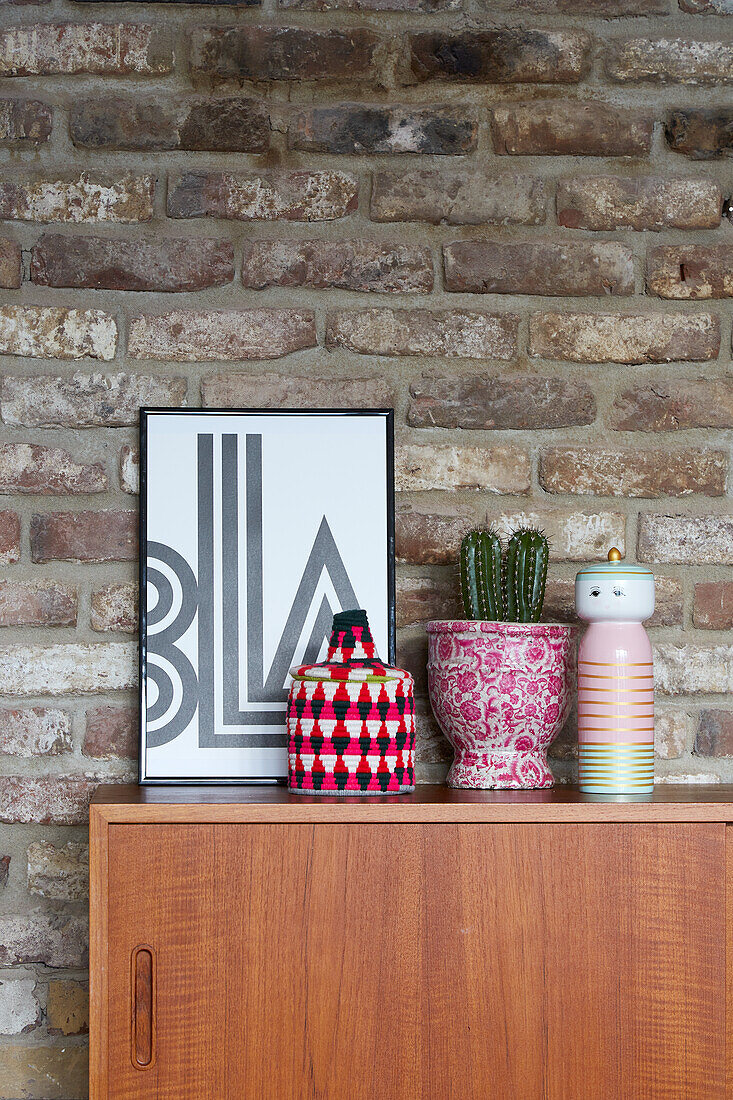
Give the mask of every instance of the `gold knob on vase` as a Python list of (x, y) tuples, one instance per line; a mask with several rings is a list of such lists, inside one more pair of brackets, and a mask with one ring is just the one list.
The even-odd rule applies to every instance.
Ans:
[(619, 562), (622, 557), (620, 550), (616, 547), (612, 547), (608, 553), (608, 562)]

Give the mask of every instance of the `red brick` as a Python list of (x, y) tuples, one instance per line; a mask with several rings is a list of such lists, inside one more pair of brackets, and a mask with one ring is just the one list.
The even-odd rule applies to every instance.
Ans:
[(593, 423), (596, 413), (596, 404), (592, 390), (586, 383), (557, 378), (528, 375), (513, 377), (481, 375), (477, 376), (443, 377), (425, 376), (410, 386), (410, 400), (407, 417), (408, 423), (414, 427), (437, 427), (475, 429), (529, 429), (558, 428)]
[(120, 487), (125, 493), (135, 494), (139, 493), (139, 467), (140, 463), (139, 448), (125, 444), (120, 451), (119, 466), (119, 473)]
[(418, 624), (426, 621), (462, 617), (463, 611), (461, 607), (457, 581), (454, 576), (449, 580), (447, 576), (440, 581), (430, 577), (404, 576), (400, 574), (397, 579), (396, 615), (398, 628)]
[(518, 28), (467, 32), (456, 34), (444, 31), (426, 32), (410, 35), (409, 44), (411, 74), (417, 80), (479, 81), (486, 83), (576, 83), (587, 73), (590, 63), (590, 39), (587, 34), (577, 31), (526, 30)]
[(667, 562), (692, 565), (712, 564), (733, 565), (733, 517), (724, 514), (692, 515), (669, 515), (644, 513), (639, 516), (638, 549), (638, 560), (645, 562)]
[(419, 170), (411, 172), (374, 174), (371, 198), (370, 218), (378, 222), (412, 221), (453, 224), (474, 224), (539, 225), (545, 222), (545, 189), (542, 179), (505, 174), (492, 177), (482, 173), (445, 173), (434, 170)]
[(157, 75), (171, 72), (173, 65), (173, 55), (170, 37), (165, 29), (142, 24), (118, 23), (45, 23), (6, 27), (0, 34), (0, 76), (23, 76), (91, 73), (98, 75)]
[(47, 141), (51, 134), (53, 117), (52, 110), (47, 104), (36, 100), (1, 98), (0, 103), (0, 144), (9, 145), (25, 142), (39, 144)]
[(616, 242), (555, 241), (542, 240), (521, 242), (459, 241), (443, 247), (446, 287), (448, 291), (478, 293), (498, 293), (578, 296), (631, 295), (634, 289), (634, 265), (631, 248)]
[(296, 150), (342, 154), (381, 154), (420, 153), (438, 155), (463, 155), (476, 148), (478, 125), (475, 115), (465, 108), (394, 106), (389, 107), (351, 104), (346, 105), (310, 108), (299, 113), (288, 129), (289, 148)]
[(21, 286), (22, 278), (21, 255), (20, 245), (16, 242), (6, 238), (0, 238), (0, 288), (7, 289), (16, 289)]
[(666, 228), (697, 229), (716, 228), (721, 222), (722, 195), (717, 183), (711, 180), (695, 179), (667, 179), (660, 177), (584, 177), (562, 178), (558, 183), (556, 203), (559, 224), (572, 229), (609, 230), (626, 227), (638, 230), (658, 231)]
[(60, 449), (25, 443), (0, 443), (0, 493), (10, 493), (85, 494), (101, 492), (107, 488), (107, 477), (101, 464), (85, 464), (76, 462), (68, 452)]
[(138, 713), (136, 708), (104, 705), (90, 709), (87, 713), (83, 752), (85, 756), (100, 759), (113, 759), (118, 758), (133, 759), (137, 757), (139, 740)]
[(699, 628), (718, 630), (728, 630), (733, 628), (733, 581), (710, 581), (695, 583), (694, 592), (693, 623)]
[(529, 453), (518, 448), (504, 445), (489, 447), (456, 445), (449, 443), (415, 443), (399, 442), (396, 448), (395, 459), (395, 484), (397, 491), (411, 492), (435, 489), (464, 490), (471, 489), (500, 494), (514, 495), (530, 492), (531, 462)]
[(189, 362), (279, 358), (292, 352), (315, 346), (317, 342), (314, 315), (311, 310), (280, 309), (272, 308), (231, 311), (207, 311), (177, 310), (161, 315), (145, 314), (132, 318), (128, 342), (128, 356), (141, 360), (157, 359), (180, 362)]
[(354, 378), (296, 377), (271, 373), (251, 375), (247, 373), (227, 373), (206, 376), (202, 382), (202, 406), (216, 408), (390, 408), (394, 403), (394, 395), (389, 382), (382, 378)]
[(675, 152), (686, 155), (695, 160), (715, 159), (733, 153), (733, 112), (728, 108), (688, 108), (671, 111), (667, 114), (665, 125), (665, 138), (671, 149)]
[(10, 510), (0, 510), (0, 563), (5, 565), (16, 563), (20, 557), (20, 521), (17, 513)]
[(264, 289), (270, 286), (332, 288), (366, 292), (430, 292), (433, 288), (433, 267), (431, 250), (427, 247), (362, 239), (329, 242), (316, 240), (262, 240), (244, 242), (242, 281), (245, 286), (254, 289)]
[(195, 28), (191, 37), (191, 70), (194, 77), (215, 80), (229, 79), (259, 81), (340, 80), (363, 80), (372, 77), (376, 50), (380, 44), (380, 37), (365, 29), (316, 31), (297, 27), (253, 26), (212, 27)]
[(3, 421), (9, 425), (29, 427), (58, 427), (125, 426), (139, 423), (139, 407), (176, 407), (182, 405), (186, 397), (187, 385), (185, 378), (174, 377), (119, 374), (108, 376), (78, 372), (69, 377), (46, 377), (4, 376), (0, 393), (0, 405)]
[(733, 428), (733, 379), (688, 379), (666, 378), (623, 390), (617, 398), (610, 413), (610, 425), (617, 430), (646, 431), (672, 431), (699, 428)]
[(34, 562), (61, 560), (90, 562), (135, 560), (137, 555), (138, 529), (136, 512), (107, 510), (96, 512), (86, 511), (70, 513), (54, 512), (31, 516), (31, 555)]
[[(88, 922), (85, 916), (70, 914), (62, 910), (47, 912), (39, 909), (20, 915), (0, 915), (0, 966), (36, 964), (57, 968), (84, 968), (88, 963)], [(0, 780), (0, 817), (6, 821), (4, 806), (9, 784), (16, 783), (22, 796), (24, 782), (28, 789), (39, 783), (49, 784), (49, 780), (38, 780), (7, 777)]]
[(461, 5), (461, 0), (279, 0), (278, 7), (284, 9), (289, 9), (319, 11), (360, 11), (419, 12), (432, 13), (440, 11), (458, 9)]
[(530, 320), (530, 354), (558, 360), (587, 363), (654, 363), (674, 361), (702, 361), (716, 358), (720, 349), (720, 318), (709, 314), (586, 314), (566, 313), (534, 313)]
[(0, 710), (0, 754), (22, 757), (53, 756), (72, 752), (71, 716), (61, 710), (35, 707), (29, 708)]
[(605, 67), (607, 75), (618, 82), (636, 82), (675, 83), (690, 85), (723, 85), (733, 82), (733, 43), (710, 40), (695, 40), (666, 37), (662, 38), (635, 38), (618, 41), (610, 47)]
[(92, 593), (91, 608), (91, 628), (97, 631), (117, 631), (127, 633), (137, 633), (138, 624), (137, 591), (137, 584), (125, 583), (127, 584), (111, 584)]
[(709, 496), (723, 496), (726, 491), (729, 457), (725, 452), (698, 448), (679, 451), (659, 450), (655, 451), (623, 450), (569, 446), (546, 448), (540, 454), (539, 483), (546, 492), (627, 497), (684, 496), (697, 492)]
[(729, 758), (733, 755), (733, 711), (721, 709), (703, 709), (700, 714), (698, 730), (693, 751), (697, 756)]
[(491, 113), (491, 128), (495, 152), (500, 155), (542, 155), (627, 156), (641, 157), (649, 155), (653, 130), (653, 118), (637, 111), (600, 102), (587, 102), (549, 100), (496, 106)]
[(75, 588), (48, 580), (23, 581), (0, 580), (0, 626), (29, 626), (76, 625), (77, 617), (77, 596)]
[[(0, 776), (0, 821), (9, 824), (19, 823), (24, 824), (87, 825), (89, 803), (100, 781), (81, 776), (53, 776), (41, 777), (19, 776)], [(0, 944), (5, 941), (0, 936)], [(68, 963), (59, 965), (74, 965)]]
[(55, 222), (82, 223), (111, 222), (125, 224), (151, 221), (156, 179), (152, 176), (129, 176), (113, 179), (104, 179), (83, 174), (71, 179), (61, 179), (51, 176), (22, 180), (6, 178), (0, 181), (0, 219), (45, 223)]
[(6, 305), (0, 307), (0, 354), (42, 358), (74, 359), (93, 358), (108, 361), (115, 357), (117, 342), (117, 326), (113, 317), (98, 310), (68, 309), (53, 307)]
[(234, 278), (234, 252), (231, 242), (207, 238), (163, 240), (119, 240), (102, 237), (70, 237), (45, 233), (32, 249), (31, 280), (38, 285), (61, 287), (142, 291), (184, 292), (225, 285)]
[(256, 175), (219, 172), (190, 172), (169, 178), (167, 213), (171, 218), (195, 218), (208, 216), (222, 219), (247, 220), (323, 221), (339, 219), (355, 212), (358, 202), (358, 180), (340, 170), (269, 172)]
[(684, 300), (697, 300), (733, 297), (733, 260), (727, 245), (714, 245), (706, 246), (686, 244), (651, 248), (647, 255), (647, 289), (651, 293), (667, 299)]
[(99, 149), (108, 148), (131, 150), (174, 150), (264, 153), (270, 146), (269, 116), (261, 101), (241, 97), (180, 99), (166, 100), (159, 96), (154, 99), (124, 99), (117, 97), (106, 97), (80, 101), (72, 106), (69, 127), (72, 142), (78, 147)]
[(462, 310), (447, 311), (367, 309), (358, 311), (328, 313), (326, 324), (326, 346), (331, 349), (341, 347), (363, 354), (388, 356), (405, 355), (510, 360), (517, 354), (518, 317), (512, 314), (491, 314)]

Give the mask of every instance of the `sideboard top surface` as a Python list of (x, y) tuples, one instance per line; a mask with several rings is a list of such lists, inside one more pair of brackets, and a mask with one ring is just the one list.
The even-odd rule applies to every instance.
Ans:
[(733, 785), (659, 785), (650, 797), (586, 796), (572, 787), (560, 786), (547, 790), (523, 791), (456, 790), (440, 785), (419, 785), (414, 794), (364, 797), (316, 797), (290, 794), (285, 787), (274, 785), (242, 786), (147, 786), (110, 784), (99, 787), (92, 801), (91, 816), (101, 821), (138, 824), (171, 822), (192, 823), (238, 822), (263, 823), (378, 823), (465, 822), (508, 823), (716, 821), (733, 823)]

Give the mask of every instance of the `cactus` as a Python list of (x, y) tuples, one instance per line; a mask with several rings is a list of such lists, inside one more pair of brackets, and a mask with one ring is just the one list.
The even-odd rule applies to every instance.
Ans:
[(476, 530), (468, 533), (462, 541), (460, 555), (461, 590), (466, 617), (473, 620), (539, 622), (544, 599), (548, 560), (548, 545), (546, 537), (540, 531), (521, 529), (512, 534), (503, 558), (501, 540), (492, 530)]
[(468, 618), (476, 620), (499, 620), (503, 618), (503, 607), (501, 591), (501, 569), (502, 551), (500, 539), (492, 530), (474, 530), (465, 536), (461, 544), (460, 561), (461, 589), (465, 613)]

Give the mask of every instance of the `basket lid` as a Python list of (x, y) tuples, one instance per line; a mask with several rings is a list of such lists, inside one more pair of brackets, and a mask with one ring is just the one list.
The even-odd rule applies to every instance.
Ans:
[(316, 664), (301, 665), (291, 670), (290, 675), (295, 680), (385, 681), (393, 680), (411, 680), (410, 672), (383, 663), (378, 655), (370, 630), (366, 610), (354, 609), (337, 613), (334, 617), (326, 661)]

